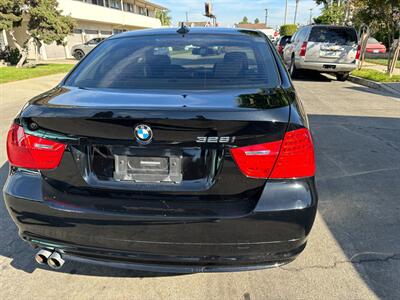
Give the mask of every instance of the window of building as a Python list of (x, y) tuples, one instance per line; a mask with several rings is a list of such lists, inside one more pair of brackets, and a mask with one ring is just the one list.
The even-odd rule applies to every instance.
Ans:
[(116, 9), (121, 9), (121, 2), (118, 0), (109, 0), (110, 7)]
[(104, 6), (104, 0), (91, 0), (90, 2), (93, 4), (101, 6)]
[(124, 2), (123, 4), (124, 6), (124, 11), (130, 12), (134, 12), (134, 6), (133, 4)]
[(124, 29), (113, 29), (113, 34), (117, 34), (127, 31)]
[(144, 7), (139, 6), (138, 9), (138, 13), (142, 15), (148, 16), (148, 9)]
[(113, 34), (112, 31), (101, 31), (101, 35), (104, 36), (109, 36)]
[(92, 34), (90, 35), (97, 34), (98, 34), (98, 30), (86, 29), (85, 30), (86, 35), (87, 34)]

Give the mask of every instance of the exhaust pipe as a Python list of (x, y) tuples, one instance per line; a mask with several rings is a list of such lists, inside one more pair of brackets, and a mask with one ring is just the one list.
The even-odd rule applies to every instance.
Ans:
[(52, 254), (54, 252), (45, 249), (41, 249), (40, 252), (39, 250), (35, 256), (35, 260), (38, 264), (42, 265), (47, 264), (48, 259)]
[(53, 252), (47, 260), (47, 264), (52, 268), (55, 269), (59, 269), (63, 266), (65, 262), (62, 258), (61, 254), (57, 252)]

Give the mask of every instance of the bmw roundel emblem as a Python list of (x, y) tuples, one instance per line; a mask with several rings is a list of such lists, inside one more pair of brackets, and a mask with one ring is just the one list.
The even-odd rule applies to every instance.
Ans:
[(151, 142), (153, 137), (153, 133), (151, 128), (149, 126), (145, 125), (142, 124), (135, 127), (134, 133), (137, 141), (138, 142), (141, 144), (147, 144)]

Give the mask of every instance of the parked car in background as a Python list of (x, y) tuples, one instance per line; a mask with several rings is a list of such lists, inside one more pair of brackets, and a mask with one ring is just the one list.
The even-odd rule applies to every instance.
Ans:
[(76, 58), (77, 60), (81, 60), (84, 57), (92, 50), (101, 42), (106, 38), (104, 37), (100, 37), (98, 38), (94, 38), (83, 44), (79, 44), (72, 47), (71, 52), (72, 56)]
[[(8, 133), (7, 150), (10, 166), (9, 176), (4, 187), (4, 200), (22, 238), (37, 249), (36, 262), (60, 269), (66, 260), (153, 271), (184, 272), (234, 271), (276, 267), (292, 261), (304, 250), (317, 210), (314, 148), (307, 117), (283, 64), (271, 43), (262, 32), (242, 29), (202, 28), (178, 29), (170, 28), (128, 32), (111, 37), (94, 49), (57, 87), (31, 100), (16, 117)], [(225, 49), (221, 55), (215, 56), (214, 49)]]
[(296, 32), (284, 48), (283, 53), (284, 62), (287, 66), (292, 77), (296, 77), (302, 70), (312, 70), (325, 73), (330, 73), (335, 74), (338, 80), (343, 81), (347, 80), (351, 71), (356, 70), (357, 61), (360, 56), (360, 48), (358, 44), (358, 36), (355, 28), (344, 26), (320, 25), (310, 25), (301, 28)]
[(277, 50), (280, 55), (283, 56), (283, 51), (288, 42), (291, 40), (292, 36), (286, 35), (285, 36), (281, 36), (279, 40), (278, 41), (277, 46)]
[(372, 53), (376, 54), (380, 53), (383, 54), (387, 52), (386, 46), (374, 38), (369, 38), (367, 43), (366, 52), (368, 53)]

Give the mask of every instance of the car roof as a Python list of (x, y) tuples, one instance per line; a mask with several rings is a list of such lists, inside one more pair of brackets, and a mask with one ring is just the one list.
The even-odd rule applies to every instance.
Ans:
[(309, 24), (311, 25), (306, 25), (303, 27), (320, 27), (337, 28), (343, 28), (356, 29), (353, 26), (339, 25), (320, 24)]
[[(257, 30), (237, 28), (211, 27), (185, 27), (189, 30), (188, 34), (200, 34), (223, 35), (244, 35), (250, 33), (256, 33), (262, 36), (266, 36), (261, 32)], [(135, 30), (121, 33), (113, 36), (108, 39), (111, 39), (126, 37), (136, 37), (154, 35), (163, 35), (180, 34), (176, 31), (180, 28), (174, 27), (176, 28), (163, 28), (151, 29)]]

